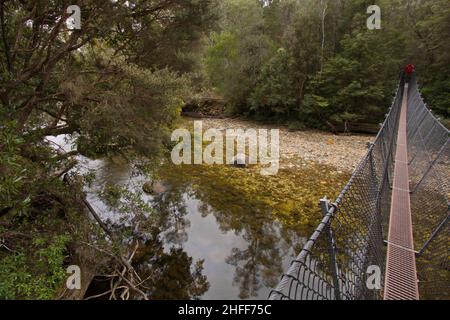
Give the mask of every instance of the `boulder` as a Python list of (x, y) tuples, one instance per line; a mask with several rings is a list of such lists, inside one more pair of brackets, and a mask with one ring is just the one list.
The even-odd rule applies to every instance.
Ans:
[(164, 184), (163, 182), (159, 181), (149, 181), (151, 182), (146, 182), (143, 186), (143, 191), (148, 194), (153, 195), (160, 195), (166, 192), (168, 189)]

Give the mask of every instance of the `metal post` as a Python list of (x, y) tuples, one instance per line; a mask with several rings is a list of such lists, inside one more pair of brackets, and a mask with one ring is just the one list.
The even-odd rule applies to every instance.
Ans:
[[(338, 274), (338, 268), (336, 256), (336, 248), (334, 239), (331, 227), (331, 219), (330, 222), (326, 227), (326, 232), (328, 236), (328, 248), (330, 259), (330, 266), (332, 274), (334, 287), (334, 294), (336, 300), (341, 300), (340, 288)], [(330, 201), (325, 197), (320, 200), (321, 207), (323, 215), (325, 216), (329, 213), (330, 209)]]

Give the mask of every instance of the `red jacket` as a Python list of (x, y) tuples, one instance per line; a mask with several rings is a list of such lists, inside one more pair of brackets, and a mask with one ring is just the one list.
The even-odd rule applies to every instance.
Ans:
[(415, 70), (415, 66), (412, 64), (408, 64), (405, 68), (404, 70), (407, 75), (411, 75)]

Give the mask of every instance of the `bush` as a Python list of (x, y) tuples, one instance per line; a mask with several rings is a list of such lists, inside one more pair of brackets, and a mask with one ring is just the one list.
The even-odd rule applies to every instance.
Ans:
[(60, 287), (66, 277), (66, 271), (64, 267), (64, 263), (66, 248), (66, 244), (70, 238), (66, 235), (58, 235), (49, 243), (43, 238), (38, 238), (33, 241), (33, 245), (28, 250), (22, 249), (8, 254), (0, 260), (0, 299), (55, 299), (57, 291)]
[(284, 48), (280, 48), (274, 56), (262, 67), (257, 84), (252, 93), (249, 99), (249, 103), (253, 112), (268, 117), (274, 117), (278, 119), (286, 118), (294, 114), (297, 116), (298, 104), (295, 93), (295, 83), (292, 77), (293, 60), (289, 54)]

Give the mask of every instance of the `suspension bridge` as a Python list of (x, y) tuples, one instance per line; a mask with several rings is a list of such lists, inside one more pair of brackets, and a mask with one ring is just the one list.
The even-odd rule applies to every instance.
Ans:
[[(281, 279), (277, 287), (270, 292), (270, 300), (389, 300), (450, 299), (449, 202), (450, 186), (449, 182), (450, 166), (449, 130), (434, 116), (422, 99), (414, 73), (408, 82), (404, 75), (398, 85), (395, 97), (380, 131), (348, 183), (334, 204), (326, 199), (321, 200), (323, 219)], [(372, 270), (380, 270), (378, 285), (369, 285)]]

